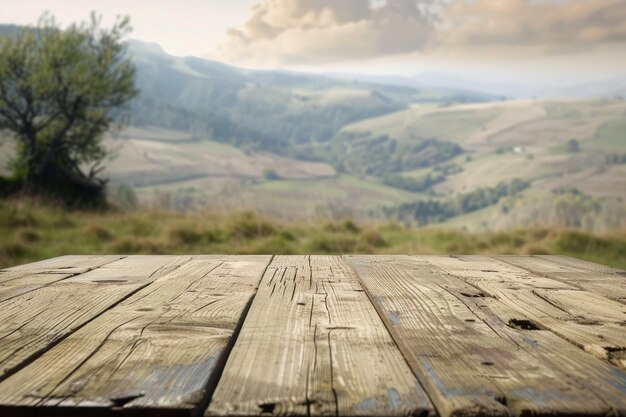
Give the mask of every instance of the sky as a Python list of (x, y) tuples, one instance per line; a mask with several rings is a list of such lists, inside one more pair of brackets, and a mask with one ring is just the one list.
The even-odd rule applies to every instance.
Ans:
[(523, 77), (551, 82), (609, 78), (626, 74), (626, 0), (176, 0), (26, 0), (12, 1), (0, 0), (0, 23), (33, 24), (45, 9), (52, 13), (62, 25), (86, 19), (92, 9), (103, 15), (105, 24), (113, 22), (117, 14), (131, 16), (134, 38), (159, 43), (167, 52), (177, 55), (195, 55), (253, 68), (282, 68), (312, 71), (407, 75), (435, 71), (455, 73), (481, 74), (488, 79)]

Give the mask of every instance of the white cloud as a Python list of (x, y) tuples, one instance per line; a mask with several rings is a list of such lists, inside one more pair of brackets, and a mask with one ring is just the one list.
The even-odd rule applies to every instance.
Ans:
[(301, 64), (330, 62), (359, 58), (368, 58), (409, 52), (421, 49), (426, 43), (434, 27), (432, 16), (423, 8), (435, 0), (393, 0), (371, 3), (365, 0), (267, 0), (253, 7), (251, 15), (241, 28), (229, 30), (226, 42), (220, 46), (217, 53), (221, 57), (233, 62), (264, 64)]
[(592, 45), (610, 42), (621, 42), (626, 40), (626, 0), (563, 0), (559, 1), (499, 0), (458, 0), (451, 3), (445, 10), (446, 28), (438, 33), (438, 42), (444, 46), (469, 46), (473, 47), (490, 46), (532, 46), (551, 51), (561, 49), (585, 49)]
[(247, 20), (241, 27), (229, 30), (226, 41), (217, 48), (215, 56), (235, 63), (247, 65), (315, 65), (378, 58), (419, 52), (423, 55), (492, 55), (533, 56), (570, 52), (580, 53), (608, 43), (623, 44), (626, 40), (626, 0), (324, 0), (265, 0), (253, 7)]

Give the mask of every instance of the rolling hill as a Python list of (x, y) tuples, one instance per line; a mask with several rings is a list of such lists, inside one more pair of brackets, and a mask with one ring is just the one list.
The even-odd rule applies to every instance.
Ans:
[(280, 71), (248, 70), (194, 57), (177, 57), (166, 54), (158, 45), (131, 40), (129, 51), (138, 70), (138, 86), (142, 94), (132, 105), (133, 124), (138, 127), (151, 126), (188, 131), (200, 136), (209, 136), (214, 140), (303, 158), (310, 156), (310, 146), (329, 141), (346, 124), (402, 110), (414, 102), (426, 102), (441, 103), (462, 101), (467, 102), (485, 101), (492, 97), (484, 94), (465, 92), (461, 94), (455, 89), (427, 90), (355, 80), (343, 80), (328, 76)]
[[(394, 219), (416, 226), (434, 222), (473, 230), (509, 228), (539, 224), (579, 228), (599, 232), (626, 228), (626, 103), (621, 97), (507, 101), (495, 96), (462, 88), (462, 84), (434, 85), (441, 77), (412, 78), (309, 74), (283, 71), (264, 71), (245, 69), (194, 57), (173, 57), (154, 44), (131, 40), (128, 50), (138, 70), (137, 81), (141, 94), (130, 106), (131, 126), (120, 133), (106, 136), (105, 143), (118, 156), (108, 163), (106, 172), (113, 195), (119, 188), (132, 188), (143, 206), (187, 211), (209, 207), (226, 211), (252, 209), (270, 216), (300, 220), (312, 217)], [(5, 170), (13, 149), (7, 136), (0, 138), (0, 168)], [(0, 35), (16, 33), (18, 27), (0, 27)]]

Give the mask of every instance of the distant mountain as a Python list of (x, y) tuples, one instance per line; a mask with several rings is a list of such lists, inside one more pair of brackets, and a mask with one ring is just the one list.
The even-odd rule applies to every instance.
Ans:
[(422, 74), (410, 77), (399, 76), (395, 75), (372, 75), (337, 73), (330, 73), (329, 76), (339, 79), (350, 80), (359, 80), (364, 82), (395, 86), (399, 88), (409, 88), (426, 92), (428, 96), (433, 96), (432, 92), (438, 92), (445, 96), (452, 101), (458, 103), (466, 103), (483, 102), (497, 100), (502, 96), (504, 91), (508, 91), (508, 94), (513, 94), (510, 86), (500, 85), (491, 85), (484, 83), (474, 83), (463, 80), (451, 75), (441, 73), (434, 73)]
[(624, 97), (626, 94), (626, 77), (618, 77), (600, 81), (580, 84), (554, 89), (547, 90), (545, 93), (546, 96), (587, 98), (607, 98)]
[(22, 29), (22, 27), (17, 25), (7, 24), (0, 24), (0, 36), (13, 35), (19, 33)]
[(623, 96), (626, 91), (626, 77), (616, 77), (583, 83), (556, 86), (545, 83), (518, 83), (505, 80), (497, 80), (465, 74), (459, 74), (443, 72), (426, 72), (407, 77), (399, 76), (381, 76), (350, 74), (332, 74), (332, 76), (342, 79), (355, 79), (370, 82), (431, 91), (441, 89), (451, 92), (455, 91), (459, 94), (457, 103), (464, 94), (470, 95), (470, 102), (476, 101), (482, 95), (485, 101), (492, 101), (503, 97), (510, 98), (529, 98), (533, 97), (544, 98), (612, 98), (616, 96)]
[(528, 87), (513, 83), (480, 78), (467, 75), (448, 73), (427, 72), (414, 75), (409, 78), (411, 85), (426, 87), (453, 88), (482, 92), (486, 94), (501, 96), (517, 97), (527, 95), (532, 95), (534, 91), (529, 91)]
[[(338, 77), (287, 71), (254, 70), (239, 68), (219, 62), (195, 57), (180, 57), (169, 55), (157, 44), (130, 39), (127, 49), (137, 68), (137, 85), (141, 94), (131, 105), (132, 123), (139, 127), (153, 126), (189, 132), (195, 137), (202, 137), (232, 144), (239, 147), (250, 147), (302, 158), (311, 158), (310, 147), (330, 141), (346, 125), (362, 120), (391, 113), (407, 108), (411, 103), (426, 102), (446, 104), (488, 101), (494, 98), (482, 94), (442, 88), (429, 89), (362, 79), (342, 79)], [(0, 34), (9, 35), (19, 32), (20, 26), (0, 25)]]

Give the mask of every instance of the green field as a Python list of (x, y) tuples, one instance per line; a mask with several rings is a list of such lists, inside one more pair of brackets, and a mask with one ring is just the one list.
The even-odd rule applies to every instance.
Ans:
[(564, 254), (626, 269), (626, 236), (625, 232), (599, 235), (594, 235), (578, 231), (546, 227), (519, 229), (508, 232), (484, 232), (476, 233), (440, 228), (406, 228), (396, 223), (381, 223), (342, 221), (329, 219), (312, 222), (276, 220), (245, 212), (227, 214), (206, 211), (189, 214), (151, 210), (138, 211), (76, 212), (35, 200), (25, 199), (0, 199), (0, 268), (66, 254), (201, 254), (212, 253), (235, 254), (337, 254), (341, 253), (468, 254), (484, 253), (495, 254)]
[[(626, 165), (607, 164), (607, 156), (626, 154), (626, 102), (613, 100), (555, 100), (549, 101), (509, 101), (467, 104), (415, 103), (406, 109), (348, 124), (333, 139), (288, 147), (283, 155), (245, 145), (234, 145), (189, 132), (147, 126), (129, 128), (105, 140), (108, 147), (116, 152), (118, 157), (108, 162), (105, 174), (111, 178), (111, 189), (125, 183), (133, 187), (142, 207), (187, 211), (207, 208), (217, 210), (254, 210), (267, 216), (300, 220), (322, 217), (350, 217), (379, 220), (384, 217), (382, 208), (425, 199), (447, 199), (518, 178), (532, 183), (512, 209), (503, 209), (500, 204), (447, 221), (446, 225), (471, 230), (500, 229), (553, 224), (561, 197), (554, 194), (555, 190), (568, 189), (583, 193), (589, 201), (604, 207), (593, 222), (580, 220), (591, 216), (582, 209), (578, 220), (559, 226), (576, 227), (599, 232), (626, 227), (622, 219), (626, 208)], [(336, 86), (323, 89), (305, 87), (291, 90), (289, 106), (332, 108), (336, 103), (370, 103), (373, 95), (364, 88)], [(436, 183), (420, 191), (396, 188), (384, 180), (386, 175), (396, 175), (420, 181), (428, 176), (440, 178)], [(405, 161), (425, 139), (438, 141), (435, 146), (420, 151), (418, 163), (406, 169)], [(0, 143), (0, 162), (5, 169), (13, 147), (6, 139)], [(263, 101), (258, 89), (240, 90), (245, 100)], [(447, 144), (460, 145), (461, 152), (437, 155)], [(571, 140), (576, 140), (577, 150), (570, 149)]]
[(619, 151), (623, 152), (626, 147), (626, 113), (624, 113), (621, 118), (608, 121), (602, 124), (597, 130), (592, 141), (587, 145), (591, 148), (614, 151)]

